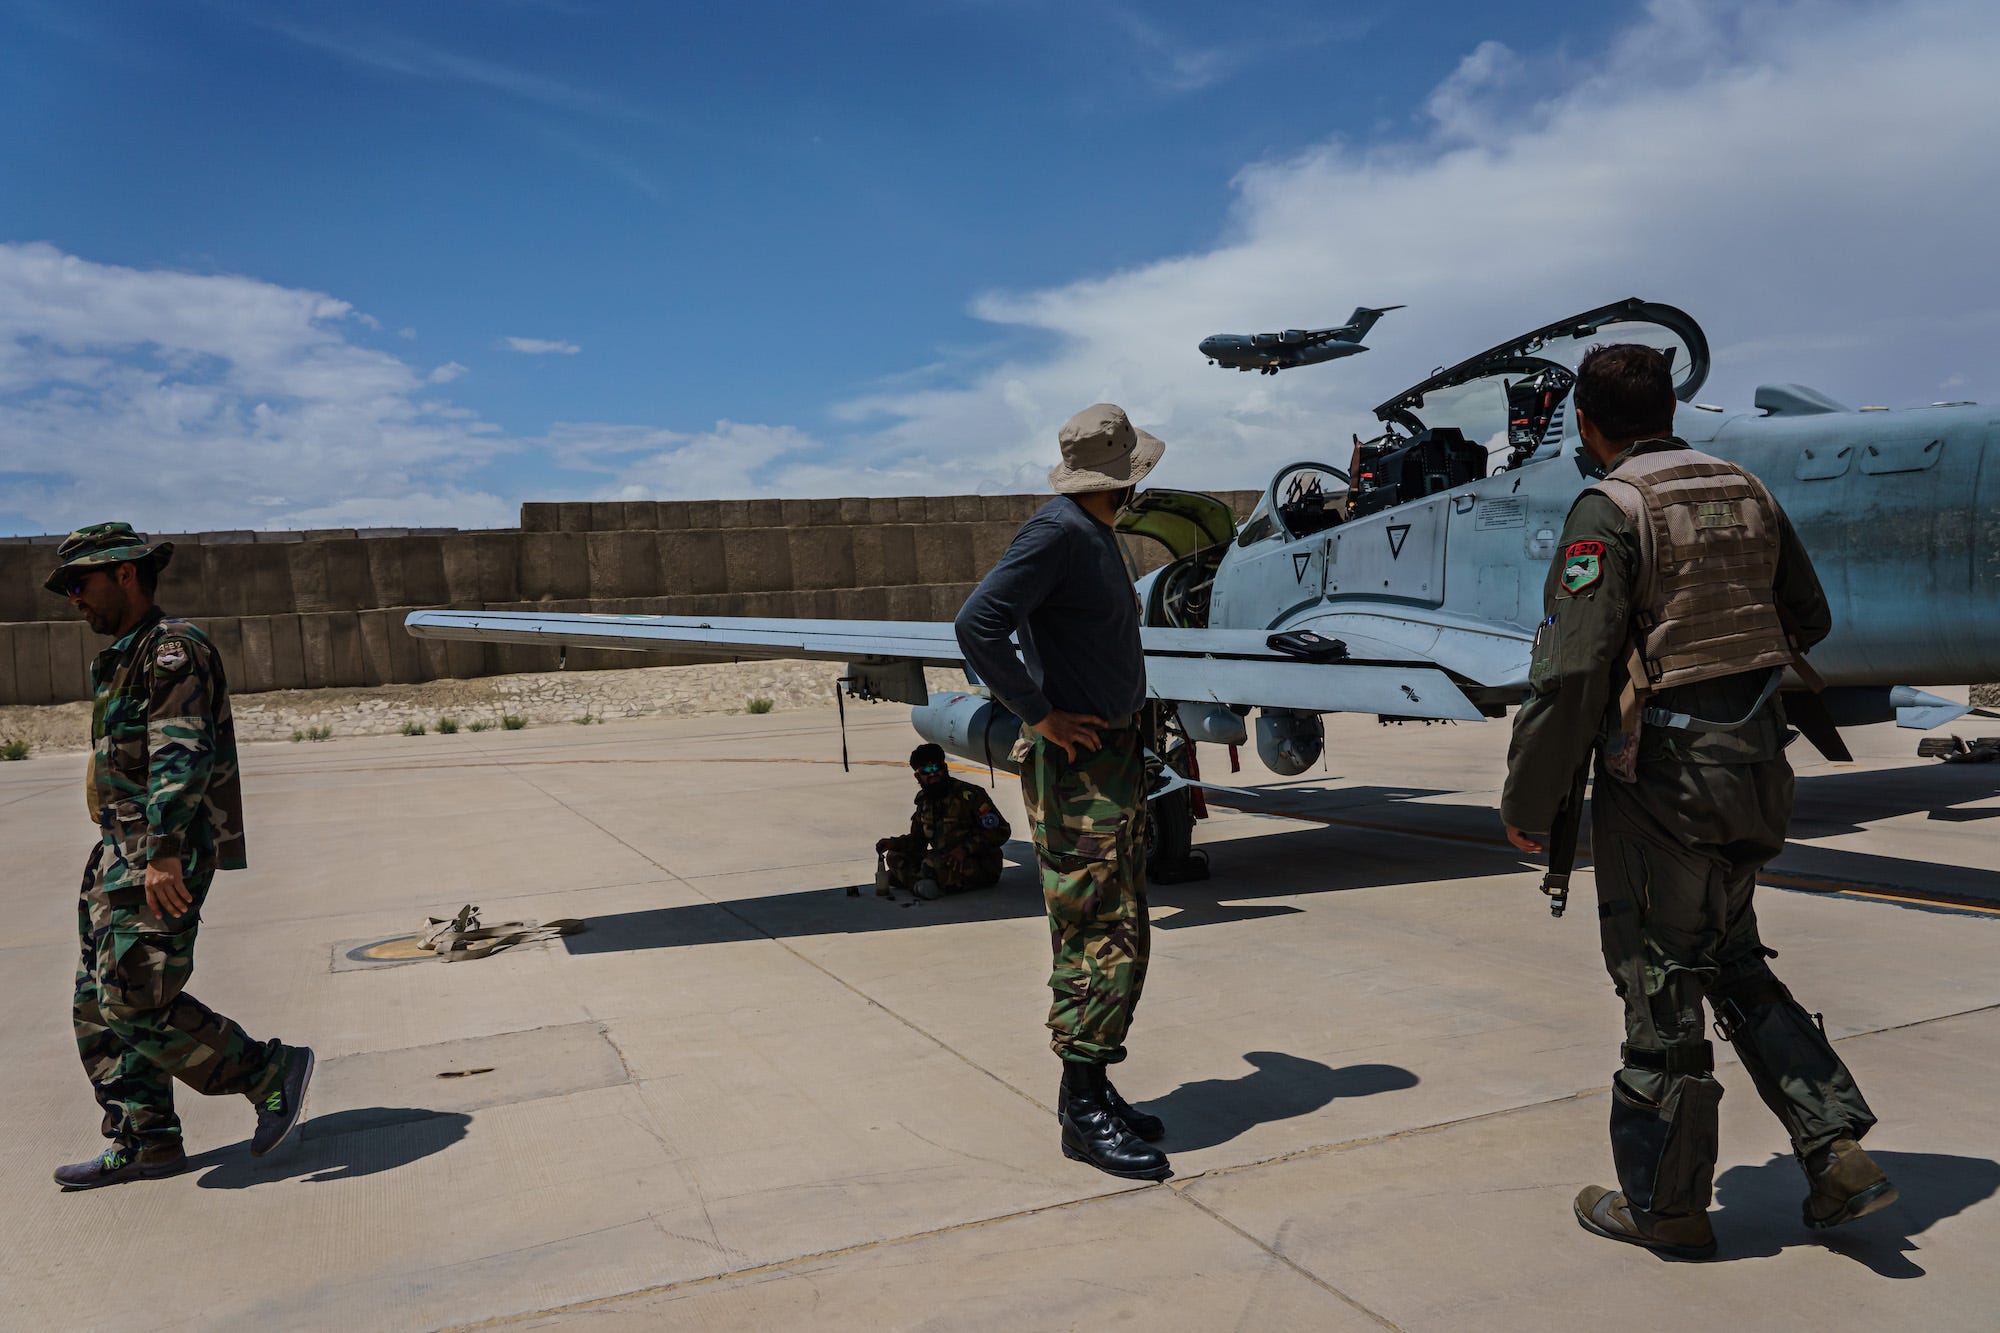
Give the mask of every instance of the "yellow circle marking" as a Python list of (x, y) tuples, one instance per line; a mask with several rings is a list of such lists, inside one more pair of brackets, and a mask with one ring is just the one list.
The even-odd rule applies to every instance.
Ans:
[(437, 957), (432, 951), (420, 947), (421, 935), (411, 935), (382, 941), (356, 951), (354, 956), (364, 960), (389, 962), (414, 960)]

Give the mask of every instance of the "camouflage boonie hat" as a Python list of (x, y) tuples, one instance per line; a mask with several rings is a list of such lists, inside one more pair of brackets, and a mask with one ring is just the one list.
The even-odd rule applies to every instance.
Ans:
[(108, 522), (86, 526), (71, 533), (57, 548), (60, 563), (44, 584), (47, 591), (66, 596), (65, 584), (72, 571), (106, 567), (124, 562), (151, 563), (155, 569), (165, 568), (175, 548), (171, 542), (149, 543), (146, 537), (124, 522)]

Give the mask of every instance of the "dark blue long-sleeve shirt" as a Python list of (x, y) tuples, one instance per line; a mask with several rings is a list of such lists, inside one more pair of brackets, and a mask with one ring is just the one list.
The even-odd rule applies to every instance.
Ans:
[[(1058, 495), (1035, 513), (1018, 532), (1008, 550), (968, 598), (955, 619), (956, 636), (973, 671), (1009, 709), (1027, 723), (1039, 723), (1053, 709), (1119, 720), (1138, 712), (1146, 697), (1138, 602), (1114, 532), (1067, 495)], [(1020, 655), (1009, 638), (1018, 634)]]

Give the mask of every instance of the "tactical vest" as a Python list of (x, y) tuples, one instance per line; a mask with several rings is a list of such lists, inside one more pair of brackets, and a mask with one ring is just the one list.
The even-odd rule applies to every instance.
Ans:
[[(1640, 550), (1633, 609), (1634, 632), (1619, 693), (1617, 728), (1604, 742), (1605, 767), (1615, 778), (1634, 781), (1641, 723), (1699, 731), (1730, 731), (1754, 718), (1774, 692), (1787, 665), (1809, 673), (1772, 595), (1781, 551), (1777, 505), (1761, 482), (1736, 465), (1675, 443), (1679, 447), (1629, 456), (1610, 476), (1589, 488), (1615, 503), (1633, 527)], [(1698, 719), (1645, 706), (1658, 690), (1761, 669), (1772, 673), (1763, 694), (1744, 718), (1726, 722)]]
[(1634, 609), (1637, 646), (1651, 691), (1791, 663), (1799, 656), (1779, 614), (1772, 591), (1781, 549), (1777, 507), (1762, 483), (1736, 465), (1685, 447), (1631, 456), (1591, 489), (1616, 503), (1637, 532), (1640, 555)]

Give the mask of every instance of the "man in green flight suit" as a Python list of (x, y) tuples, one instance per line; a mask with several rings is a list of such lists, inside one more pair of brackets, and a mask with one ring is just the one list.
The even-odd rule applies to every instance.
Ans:
[(1757, 873), (1785, 844), (1794, 780), (1783, 751), (1789, 737), (1776, 689), (1788, 666), (1813, 680), (1802, 656), (1831, 630), (1830, 611), (1809, 559), (1782, 510), (1761, 483), (1737, 466), (1696, 452), (1671, 435), (1675, 399), (1668, 360), (1654, 349), (1630, 344), (1593, 348), (1579, 366), (1573, 405), (1586, 452), (1606, 473), (1573, 504), (1547, 584), (1530, 674), (1530, 695), (1516, 716), (1501, 811), (1512, 843), (1538, 853), (1594, 749), (1598, 765), (1590, 803), (1603, 956), (1625, 1010), (1627, 1036), (1611, 1095), (1610, 1133), (1619, 1191), (1587, 1186), (1574, 1201), (1579, 1225), (1596, 1234), (1694, 1259), (1715, 1253), (1709, 1215), (1720, 1094), (1702, 1011), (1705, 999), (1762, 1098), (1787, 1129), (1809, 1186), (1804, 1223), (1823, 1230), (1890, 1205), (1897, 1191), (1858, 1143), (1876, 1120), (1822, 1029), (1770, 970), (1752, 906)]
[(86, 864), (78, 910), (81, 961), (74, 981), (73, 1022), (79, 1054), (103, 1112), (102, 1133), (112, 1144), (98, 1158), (57, 1168), (54, 1179), (68, 1191), (171, 1175), (187, 1164), (171, 1083), (176, 1077), (204, 1095), (244, 1095), (257, 1110), (251, 1154), (263, 1156), (284, 1141), (302, 1119), (314, 1058), (310, 1048), (250, 1039), (241, 1027), (185, 994), (202, 907), (216, 870), (245, 866), (242, 799), (227, 682), (216, 647), (192, 623), (168, 617), (153, 603), (158, 576), (172, 555), (172, 543), (150, 543), (125, 523), (100, 523), (73, 532), (58, 548), (59, 565), (44, 584), (82, 612), (92, 630), (115, 640), (92, 664), (94, 746), (85, 796), (99, 835)]
[(914, 749), (909, 760), (919, 782), (909, 834), (881, 839), (875, 846), (883, 866), (878, 878), (878, 893), (901, 887), (925, 899), (995, 884), (1004, 865), (1001, 851), (1012, 831), (984, 789), (949, 775), (943, 748), (929, 742)]

